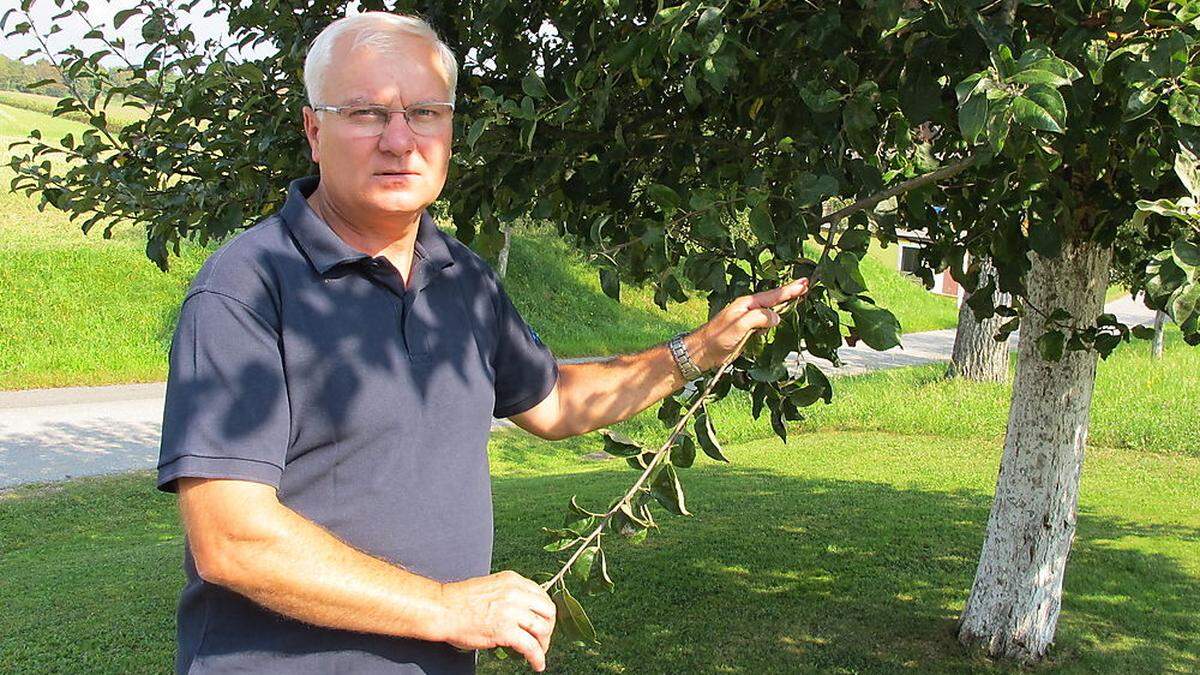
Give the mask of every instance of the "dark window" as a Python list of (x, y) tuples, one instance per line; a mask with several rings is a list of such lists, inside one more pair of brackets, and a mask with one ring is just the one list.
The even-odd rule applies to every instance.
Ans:
[(918, 261), (920, 253), (920, 249), (916, 247), (905, 246), (901, 246), (900, 251), (900, 270), (906, 273), (915, 274), (918, 268)]

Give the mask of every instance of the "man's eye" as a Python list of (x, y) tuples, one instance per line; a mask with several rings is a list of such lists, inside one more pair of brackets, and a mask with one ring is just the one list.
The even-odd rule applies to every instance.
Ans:
[(349, 116), (351, 119), (363, 121), (370, 121), (386, 117), (386, 112), (380, 109), (368, 108), (358, 108), (350, 111)]
[(440, 111), (434, 108), (416, 108), (411, 113), (413, 116), (423, 118), (434, 118), (439, 117)]

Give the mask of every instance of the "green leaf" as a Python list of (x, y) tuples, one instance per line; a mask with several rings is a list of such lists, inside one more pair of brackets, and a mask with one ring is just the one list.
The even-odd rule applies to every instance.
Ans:
[(1179, 89), (1173, 92), (1168, 102), (1168, 111), (1179, 123), (1191, 126), (1200, 126), (1200, 91), (1195, 88)]
[(609, 297), (619, 302), (620, 298), (620, 281), (618, 272), (614, 269), (610, 268), (602, 268), (599, 272), (600, 281), (603, 292)]
[(1153, 109), (1160, 99), (1160, 93), (1153, 88), (1142, 85), (1134, 85), (1133, 90), (1126, 101), (1124, 118), (1126, 122), (1135, 120), (1147, 114)]
[(925, 62), (909, 63), (906, 67), (901, 77), (899, 104), (904, 115), (913, 127), (935, 117), (940, 112), (942, 88)]
[(691, 514), (687, 511), (682, 487), (674, 467), (670, 464), (665, 464), (652, 482), (650, 490), (651, 495), (668, 510), (677, 515), (687, 516)]
[(675, 190), (667, 186), (655, 183), (650, 185), (646, 189), (646, 194), (654, 204), (656, 204), (665, 215), (670, 216), (672, 212), (679, 208), (682, 203), (681, 198)]
[(987, 123), (986, 132), (988, 142), (994, 152), (998, 153), (1002, 151), (1005, 145), (1010, 129), (1010, 111), (1006, 110), (997, 111), (990, 115)]
[(822, 390), (821, 397), (826, 404), (831, 403), (833, 392), (832, 386), (827, 377), (821, 369), (811, 363), (807, 363), (805, 367), (805, 376), (806, 380), (810, 385), (818, 387)]
[(1175, 240), (1172, 246), (1172, 253), (1176, 263), (1182, 266), (1200, 267), (1200, 245), (1189, 241), (1183, 238)]
[(765, 200), (751, 210), (749, 216), (749, 223), (752, 231), (760, 243), (769, 245), (775, 241), (775, 230), (768, 204)]
[(612, 592), (614, 588), (614, 584), (608, 572), (605, 553), (602, 548), (597, 547), (589, 574), (583, 589), (584, 593)]
[(1043, 85), (1033, 85), (1028, 88), (1023, 95), (1015, 97), (1010, 108), (1015, 121), (1035, 129), (1056, 133), (1063, 133), (1066, 121), (1066, 112), (1064, 99), (1057, 90)]
[(1029, 85), (1043, 85), (1051, 87), (1058, 87), (1070, 84), (1070, 80), (1063, 76), (1046, 70), (1034, 69), (1029, 69), (1016, 73), (1011, 79), (1012, 82)]
[(1090, 42), (1085, 49), (1084, 55), (1085, 59), (1085, 64), (1092, 82), (1095, 86), (1103, 83), (1103, 69), (1108, 57), (1108, 47), (1106, 41), (1097, 39)]
[(808, 172), (800, 174), (793, 186), (795, 191), (796, 206), (809, 206), (817, 203), (826, 197), (835, 195), (839, 187), (836, 179), (828, 175), (817, 176)]
[(560, 583), (552, 593), (551, 597), (556, 606), (556, 614), (555, 633), (560, 633), (568, 642), (575, 642), (592, 643), (596, 642), (596, 633), (593, 625), (580, 604), (569, 592), (564, 584)]
[(625, 435), (608, 429), (603, 429), (598, 432), (604, 439), (604, 451), (617, 457), (631, 457), (639, 454), (644, 451), (644, 446), (636, 441)]
[(846, 308), (850, 313), (854, 321), (860, 339), (873, 349), (880, 351), (886, 350), (900, 345), (900, 323), (890, 311), (858, 298), (854, 298), (847, 303)]
[[(1150, 212), (1165, 216), (1186, 219), (1190, 217), (1189, 209), (1196, 207), (1194, 201), (1189, 198), (1184, 198), (1178, 201), (1167, 199), (1161, 199), (1153, 201), (1145, 200), (1138, 200), (1135, 206), (1141, 211)], [(1186, 199), (1189, 203), (1183, 203)]]
[(1183, 326), (1197, 317), (1200, 312), (1200, 282), (1194, 281), (1189, 285), (1184, 286), (1182, 290), (1171, 303), (1171, 317), (1178, 325)]
[(853, 295), (864, 292), (867, 288), (865, 280), (860, 269), (860, 261), (857, 255), (848, 251), (843, 251), (834, 258), (831, 265), (834, 273), (834, 281), (840, 291), (848, 295)]
[(680, 435), (670, 449), (670, 455), (669, 459), (671, 464), (679, 468), (688, 468), (692, 466), (696, 456), (695, 444), (691, 437), (687, 435)]
[(486, 118), (481, 118), (474, 121), (469, 128), (466, 141), (468, 146), (473, 149), (478, 139), (487, 128), (489, 120)]
[(529, 72), (523, 79), (521, 85), (524, 93), (533, 98), (539, 100), (545, 98), (549, 95), (544, 82), (540, 76), (534, 72)]
[(134, 16), (140, 14), (140, 7), (118, 11), (113, 16), (113, 24), (114, 28), (119, 29), (128, 20)]
[(785, 420), (783, 419), (782, 404), (780, 403), (778, 407), (772, 409), (770, 419), (773, 432), (780, 438), (783, 443), (787, 444), (787, 429)]
[(1156, 333), (1153, 327), (1145, 325), (1136, 325), (1131, 328), (1131, 332), (1133, 336), (1139, 339), (1152, 339)]
[(588, 581), (593, 565), (594, 560), (599, 550), (599, 546), (589, 546), (582, 551), (571, 566), (570, 572), (580, 583), (584, 584)]
[(1176, 174), (1190, 195), (1195, 199), (1200, 198), (1200, 162), (1192, 151), (1184, 144), (1180, 143), (1175, 157), (1174, 168)]
[(1045, 218), (1035, 218), (1030, 221), (1028, 240), (1030, 248), (1046, 258), (1057, 258), (1062, 249), (1062, 232), (1058, 225), (1053, 219)]
[(1064, 351), (1066, 337), (1062, 330), (1052, 330), (1044, 333), (1037, 339), (1037, 347), (1043, 359), (1052, 362), (1056, 362), (1060, 360)]
[(709, 416), (706, 411), (696, 417), (694, 424), (695, 434), (701, 448), (706, 455), (717, 461), (729, 463), (729, 461), (724, 454), (713, 427)]
[(686, 100), (690, 107), (694, 108), (699, 106), (702, 102), (702, 98), (698, 88), (696, 78), (690, 73), (684, 78), (683, 87), (683, 92)]
[(975, 144), (984, 128), (988, 117), (988, 111), (989, 105), (986, 97), (982, 95), (969, 97), (959, 110), (959, 126), (964, 139), (971, 144)]

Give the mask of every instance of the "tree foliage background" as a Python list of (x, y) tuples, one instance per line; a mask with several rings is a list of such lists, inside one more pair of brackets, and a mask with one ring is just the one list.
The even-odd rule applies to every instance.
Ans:
[[(717, 309), (736, 296), (802, 276), (815, 278), (809, 298), (768, 335), (755, 338), (711, 397), (723, 397), (733, 386), (750, 392), (755, 414), (767, 413), (780, 437), (804, 407), (833, 394), (816, 367), (790, 374), (783, 361), (793, 351), (837, 361), (836, 348), (848, 339), (882, 350), (898, 343), (899, 325), (889, 311), (875, 305), (857, 267), (871, 240), (895, 241), (897, 228), (926, 230), (934, 243), (924, 252), (924, 274), (949, 267), (968, 289), (976, 289), (981, 258), (995, 261), (998, 287), (1023, 299), (1031, 252), (1049, 259), (1076, 245), (1112, 248), (1115, 277), (1173, 316), (1192, 345), (1200, 341), (1200, 168), (1200, 66), (1196, 64), (1200, 3), (1150, 0), (955, 0), (652, 2), (641, 0), (396, 2), (362, 1), (361, 9), (415, 12), (429, 19), (461, 59), (455, 153), (443, 205), (461, 237), (485, 251), (499, 246), (503, 224), (524, 216), (548, 220), (577, 245), (595, 254), (604, 291), (618, 298), (622, 282), (650, 282), (664, 308), (695, 288)], [(302, 65), (307, 44), (345, 8), (329, 0), (216, 1), (214, 11), (228, 15), (233, 44), (200, 43), (174, 16), (196, 2), (146, 0), (116, 15), (114, 24), (137, 21), (150, 56), (123, 64), (132, 77), (118, 80), (100, 62), (129, 52), (128, 46), (97, 25), (92, 41), (52, 54), (71, 88), (59, 111), (86, 111), (95, 127), (79, 137), (33, 140), (12, 158), (16, 187), (76, 216), (85, 230), (127, 219), (146, 225), (149, 257), (164, 267), (182, 240), (222, 238), (279, 208), (287, 180), (313, 171), (301, 131)], [(971, 306), (980, 317), (1002, 314), (1009, 333), (1029, 311), (1049, 322), (1038, 344), (1045, 359), (1092, 347), (1105, 355), (1132, 333), (1112, 316), (1076, 317), (1057, 307), (991, 306), (992, 292), (976, 292)], [(685, 512), (676, 471), (694, 460), (696, 443), (716, 458), (720, 448), (701, 407), (695, 442), (685, 433), (661, 470), (613, 529), (642, 537), (651, 522), (643, 509), (655, 499), (676, 513)], [(146, 119), (109, 132), (102, 107), (110, 98), (147, 111)], [(580, 522), (599, 515), (575, 505), (556, 542), (581, 540)], [(608, 447), (641, 469), (641, 451), (610, 437)], [(35, 31), (18, 8), (4, 16), (12, 33)], [(690, 399), (664, 404), (662, 421), (673, 427)], [(271, 56), (239, 60), (236, 48), (274, 46)], [(604, 561), (602, 552), (578, 572), (584, 579)], [(68, 16), (82, 3), (60, 3)]]

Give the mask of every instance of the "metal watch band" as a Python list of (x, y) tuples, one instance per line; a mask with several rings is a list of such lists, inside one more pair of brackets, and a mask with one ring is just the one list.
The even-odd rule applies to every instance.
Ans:
[(671, 339), (668, 344), (671, 353), (677, 367), (685, 380), (690, 381), (697, 379), (702, 375), (702, 371), (698, 368), (692, 359), (682, 339), (687, 333), (680, 333)]

